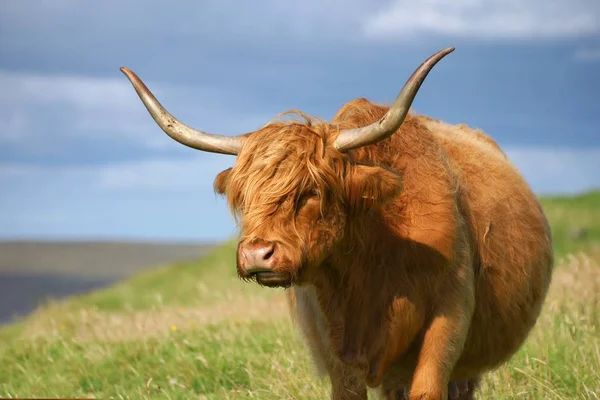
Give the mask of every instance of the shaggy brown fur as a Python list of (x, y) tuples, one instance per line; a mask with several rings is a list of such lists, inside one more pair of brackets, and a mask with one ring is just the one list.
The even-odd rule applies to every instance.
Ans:
[[(410, 399), (447, 399), (448, 381), (479, 380), (482, 374), (508, 360), (522, 344), (537, 319), (551, 279), (553, 260), (549, 228), (538, 200), (495, 142), (483, 133), (461, 126), (451, 126), (424, 116), (409, 115), (397, 133), (382, 142), (345, 153), (338, 152), (333, 145), (340, 129), (364, 126), (381, 118), (387, 109), (360, 98), (345, 105), (330, 123), (309, 119), (293, 122), (273, 122), (248, 137), (233, 168), (218, 174), (214, 189), (225, 194), (241, 225), (240, 247), (261, 241), (275, 242), (274, 262), (278, 286), (290, 287), (290, 305), (320, 370), (330, 375), (333, 399), (367, 399), (366, 387), (379, 387), (389, 399), (401, 398), (405, 386), (410, 388)], [(238, 266), (241, 277), (251, 279)]]

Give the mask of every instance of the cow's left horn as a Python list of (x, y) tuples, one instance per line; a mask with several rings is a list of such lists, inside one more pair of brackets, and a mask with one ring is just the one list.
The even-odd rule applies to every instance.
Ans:
[(436, 53), (423, 62), (420, 66), (407, 81), (396, 99), (386, 114), (378, 121), (368, 126), (342, 131), (336, 140), (335, 145), (340, 151), (345, 151), (378, 142), (390, 136), (397, 131), (402, 124), (417, 93), (422, 83), (435, 64), (448, 54), (454, 51), (455, 47), (450, 47)]
[(165, 133), (178, 142), (195, 149), (211, 152), (224, 154), (237, 155), (243, 145), (244, 137), (239, 136), (233, 137), (223, 136), (206, 133), (188, 126), (179, 121), (168, 112), (159, 102), (137, 75), (132, 71), (122, 66), (120, 70), (127, 76), (141, 100), (144, 104), (155, 121)]

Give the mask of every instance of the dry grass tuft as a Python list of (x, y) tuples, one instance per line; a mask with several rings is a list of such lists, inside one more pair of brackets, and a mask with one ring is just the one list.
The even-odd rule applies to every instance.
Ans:
[(172, 332), (184, 329), (196, 329), (226, 321), (232, 321), (236, 323), (246, 323), (252, 321), (268, 321), (283, 317), (287, 311), (284, 294), (279, 294), (269, 298), (259, 298), (237, 299), (233, 302), (226, 302), (205, 306), (197, 306), (192, 308), (167, 306), (158, 307), (152, 310), (136, 311), (125, 313), (113, 313), (100, 311), (92, 309), (83, 309), (78, 312), (62, 313), (63, 304), (57, 304), (51, 307), (52, 312), (47, 312), (32, 320), (24, 329), (22, 338), (28, 340), (34, 340), (41, 337), (47, 338), (52, 337), (68, 336), (78, 342), (114, 342), (143, 339), (154, 337), (166, 337)]

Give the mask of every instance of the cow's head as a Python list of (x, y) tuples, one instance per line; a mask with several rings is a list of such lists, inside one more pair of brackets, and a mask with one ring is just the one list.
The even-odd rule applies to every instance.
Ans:
[(345, 152), (386, 139), (400, 128), (422, 82), (435, 64), (455, 48), (449, 48), (436, 53), (424, 62), (409, 79), (393, 104), (381, 119), (365, 127), (346, 129), (336, 122), (332, 124), (300, 114), (304, 121), (275, 121), (252, 133), (231, 137), (209, 134), (186, 126), (166, 111), (138, 77), (130, 70), (121, 67), (157, 124), (173, 139), (194, 149), (238, 156), (234, 166), (217, 175), (214, 186), (217, 192), (226, 196), (232, 211), (240, 223), (241, 234), (237, 252), (237, 272), (243, 279), (255, 279), (259, 284), (275, 287), (287, 287), (300, 280), (313, 268), (317, 267), (327, 258), (344, 235), (348, 216), (357, 217), (395, 197), (401, 189), (401, 179), (397, 173), (379, 166), (356, 164)]

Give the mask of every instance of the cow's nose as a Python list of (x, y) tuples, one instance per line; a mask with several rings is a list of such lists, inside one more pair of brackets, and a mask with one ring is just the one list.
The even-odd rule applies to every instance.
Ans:
[(244, 245), (241, 250), (245, 269), (248, 273), (271, 271), (274, 252), (275, 252), (275, 243), (260, 240), (250, 244)]

